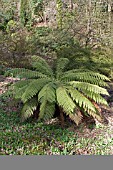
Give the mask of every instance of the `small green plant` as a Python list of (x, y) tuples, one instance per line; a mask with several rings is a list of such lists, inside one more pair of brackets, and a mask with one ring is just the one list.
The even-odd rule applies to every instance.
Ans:
[(84, 71), (79, 69), (67, 70), (66, 67), (69, 61), (67, 58), (61, 58), (57, 60), (53, 68), (50, 67), (45, 60), (36, 56), (32, 56), (32, 64), (34, 71), (27, 69), (21, 68), (17, 68), (7, 71), (5, 76), (12, 75), (15, 77), (19, 77), (21, 80), (13, 85), (14, 90), (16, 99), (20, 99), (24, 105), (22, 111), (22, 121), (33, 115), (34, 111), (38, 113), (38, 120), (46, 120), (51, 119), (54, 115), (57, 105), (57, 111), (61, 119), (62, 125), (64, 124), (64, 114), (68, 115), (70, 118), (72, 120), (78, 125), (81, 120), (83, 115), (87, 114), (101, 121), (102, 119), (100, 114), (96, 103), (107, 105), (106, 101), (101, 95), (101, 94), (105, 95), (109, 95), (106, 89), (101, 86), (107, 86), (107, 83), (104, 81), (110, 81), (107, 77), (98, 73), (95, 73), (88, 70)]
[(5, 70), (5, 67), (2, 65), (0, 65), (0, 75), (4, 74)]

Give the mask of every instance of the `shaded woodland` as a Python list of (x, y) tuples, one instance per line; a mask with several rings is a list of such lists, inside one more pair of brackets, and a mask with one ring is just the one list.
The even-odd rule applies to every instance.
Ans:
[(0, 101), (1, 105), (0, 112), (0, 155), (88, 155), (113, 155), (113, 79), (113, 0), (52, 0), (0, 0)]

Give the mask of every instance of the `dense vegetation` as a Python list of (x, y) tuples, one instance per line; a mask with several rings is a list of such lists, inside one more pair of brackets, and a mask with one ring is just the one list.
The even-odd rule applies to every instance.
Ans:
[[(106, 119), (102, 113), (101, 108), (107, 109), (113, 100), (112, 99), (107, 90), (109, 90), (109, 83), (112, 82), (113, 76), (113, 31), (112, 27), (113, 9), (113, 4), (111, 0), (108, 1), (100, 0), (95, 1), (91, 0), (86, 1), (72, 0), (71, 1), (65, 0), (49, 1), (51, 0), (11, 0), (7, 1), (1, 0), (0, 15), (0, 74), (4, 79), (9, 76), (12, 80), (8, 86), (0, 84), (1, 89), (0, 98), (2, 106), (0, 112), (1, 123), (0, 132), (0, 154), (22, 154), (20, 155), (33, 154), (39, 155), (48, 154), (59, 154), (63, 155), (70, 154), (83, 154), (77, 150), (84, 146), (79, 146), (83, 141), (91, 143), (96, 142), (97, 138), (93, 141), (88, 141), (84, 138), (78, 138), (77, 131), (85, 123), (89, 127), (93, 127), (93, 123), (99, 122), (104, 124)], [(112, 154), (109, 152), (112, 142), (112, 137), (109, 144), (102, 151), (96, 146), (100, 144), (97, 141), (95, 150), (88, 151), (89, 154)], [(56, 120), (55, 124), (47, 125), (47, 121), (50, 122)], [(71, 131), (68, 129), (73, 126), (77, 130)], [(13, 106), (17, 110), (13, 111)], [(12, 102), (14, 104), (9, 107), (9, 106)], [(100, 142), (104, 143), (102, 138)], [(7, 111), (8, 107), (11, 111)], [(10, 144), (14, 141), (14, 145)], [(104, 130), (104, 125), (102, 125)], [(28, 144), (26, 148), (26, 143)]]

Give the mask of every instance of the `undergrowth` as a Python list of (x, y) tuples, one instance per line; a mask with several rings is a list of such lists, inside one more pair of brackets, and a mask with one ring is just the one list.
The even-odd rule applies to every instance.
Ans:
[[(58, 125), (60, 124), (49, 124), (49, 125), (42, 123), (37, 123), (37, 121), (32, 121), (32, 118), (27, 121), (23, 123), (20, 122), (19, 115), (19, 111), (13, 107), (8, 109), (7, 104), (9, 100), (6, 96), (2, 95), (0, 97), (1, 106), (0, 111), (0, 121), (1, 119), (0, 126), (0, 155), (75, 155), (77, 154), (82, 155), (86, 154), (93, 155), (107, 155), (111, 154), (111, 151), (113, 143), (113, 139), (112, 137), (105, 140), (105, 138), (104, 134), (96, 134), (96, 136), (90, 138), (88, 137), (81, 137), (79, 136), (79, 132), (83, 133), (84, 127), (81, 128), (83, 129), (77, 129), (73, 130), (66, 128), (68, 129), (63, 129)], [(100, 127), (102, 126), (96, 128), (103, 131), (104, 133), (104, 129), (109, 134), (113, 133), (108, 129), (110, 128)]]

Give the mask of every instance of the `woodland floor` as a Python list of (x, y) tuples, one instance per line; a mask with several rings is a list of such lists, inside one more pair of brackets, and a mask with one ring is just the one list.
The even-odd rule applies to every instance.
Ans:
[[(1, 123), (0, 130), (0, 134), (1, 138), (0, 143), (0, 154), (3, 155), (28, 155), (26, 154), (33, 155), (37, 154), (41, 155), (45, 154), (46, 155), (72, 155), (76, 154), (81, 155), (113, 155), (113, 102), (109, 102), (109, 108), (103, 109), (105, 108), (101, 108), (103, 114), (108, 122), (106, 125), (100, 124), (97, 120), (96, 122), (96, 126), (93, 127), (93, 125), (87, 126), (87, 124), (82, 124), (78, 127), (71, 125), (67, 127), (67, 130), (61, 130), (58, 121), (54, 120), (52, 120), (52, 126), (50, 122), (49, 124), (51, 125), (45, 125), (41, 127), (35, 124), (35, 130), (36, 132), (36, 129), (40, 129), (41, 137), (40, 142), (35, 139), (40, 137), (39, 132), (34, 133), (33, 131), (32, 135), (28, 138), (28, 135), (25, 139), (25, 133), (30, 133), (30, 127), (32, 131), (33, 130), (34, 130), (32, 126), (28, 121), (27, 125), (16, 123), (12, 123), (19, 120), (15, 120), (18, 110), (19, 109), (12, 105), (9, 104), (13, 102), (8, 98), (1, 97), (5, 92), (7, 88), (7, 84), (16, 81), (16, 80), (10, 77), (6, 78), (2, 76), (0, 76), (0, 101), (1, 99), (0, 114)], [(18, 142), (22, 143), (20, 147), (19, 148), (19, 143), (15, 143), (18, 138)], [(48, 139), (50, 138), (51, 140), (48, 145)], [(23, 126), (26, 130), (22, 130)], [(10, 118), (12, 117), (14, 113), (14, 118)], [(28, 147), (26, 150), (26, 145), (28, 145)], [(68, 137), (70, 133), (71, 137)], [(12, 129), (9, 127), (11, 125)], [(36, 144), (37, 146), (38, 144), (38, 150), (37, 148)], [(42, 150), (40, 149), (42, 146)], [(64, 136), (62, 134), (63, 132)], [(112, 89), (111, 92), (112, 94)], [(6, 123), (5, 125), (3, 124)], [(42, 145), (43, 142), (43, 146)]]

